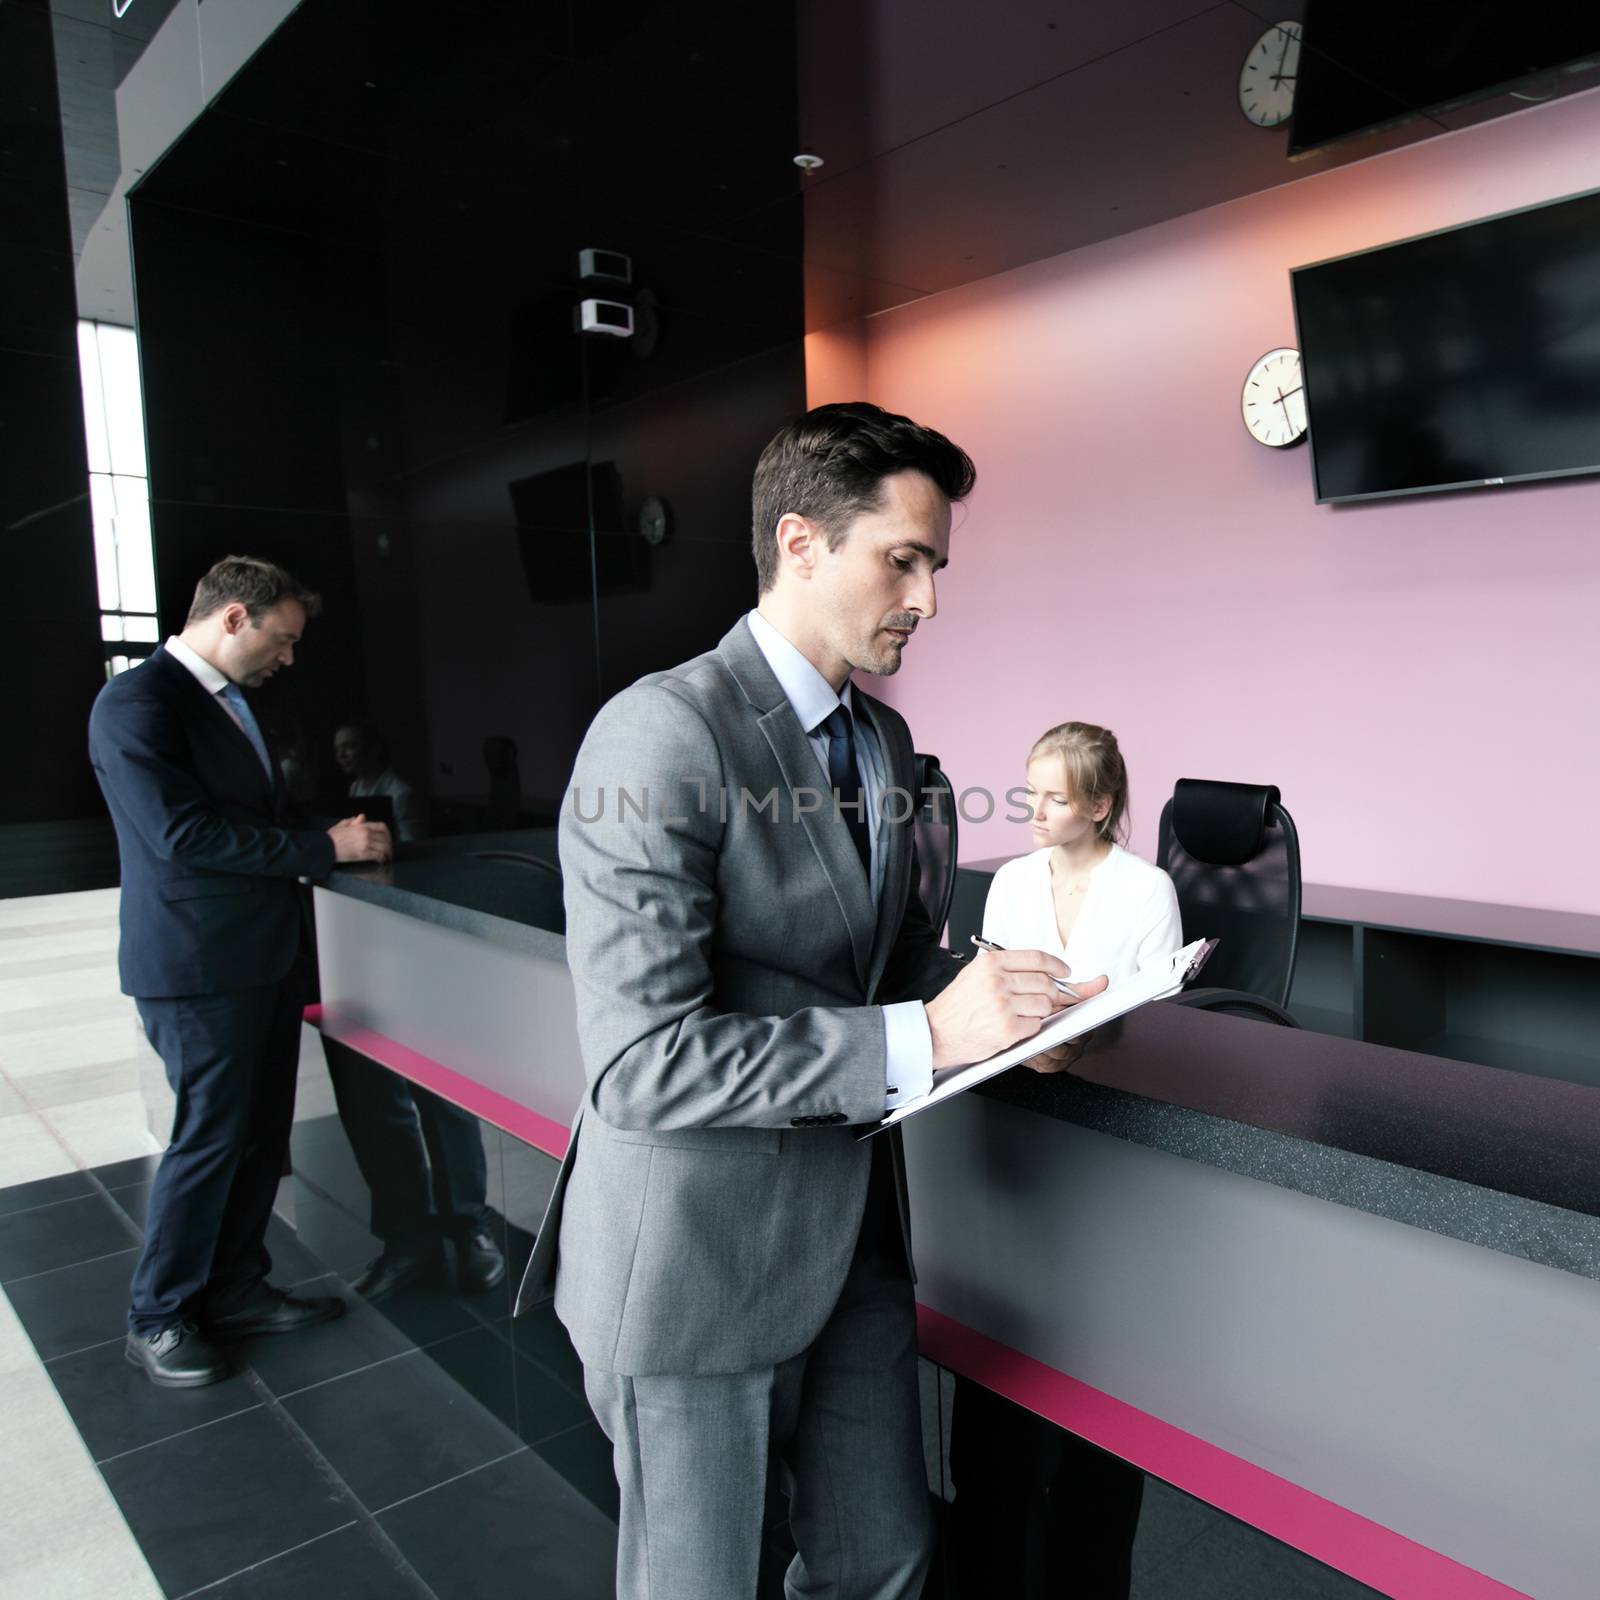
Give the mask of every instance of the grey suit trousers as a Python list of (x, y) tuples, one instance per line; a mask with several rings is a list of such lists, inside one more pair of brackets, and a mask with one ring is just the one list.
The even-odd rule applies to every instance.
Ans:
[(588, 1399), (612, 1444), (621, 1500), (617, 1593), (620, 1600), (755, 1600), (767, 1491), (774, 1477), (787, 1489), (796, 1554), (785, 1577), (786, 1596), (796, 1600), (918, 1600), (931, 1562), (933, 1532), (922, 1456), (913, 1293), (904, 1265), (868, 1248), (856, 1253), (837, 1304), (814, 1344), (786, 1362), (749, 1372), (701, 1376), (635, 1376), (585, 1369)]

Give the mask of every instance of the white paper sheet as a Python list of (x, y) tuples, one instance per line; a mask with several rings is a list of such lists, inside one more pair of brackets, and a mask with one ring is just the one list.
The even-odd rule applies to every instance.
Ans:
[(958, 1094), (1049, 1049), (1069, 1041), (1146, 1004), (1175, 995), (1197, 973), (1218, 942), (1204, 939), (1192, 942), (1164, 962), (1156, 963), (1099, 995), (1071, 1006), (1049, 1021), (1034, 1036), (982, 1062), (944, 1069), (934, 1073), (934, 1086), (927, 1095), (896, 1108), (860, 1137), (866, 1138)]

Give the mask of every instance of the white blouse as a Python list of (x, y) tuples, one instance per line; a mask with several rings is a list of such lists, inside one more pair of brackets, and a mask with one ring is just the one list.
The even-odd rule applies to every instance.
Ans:
[(1175, 886), (1164, 870), (1114, 844), (1109, 854), (1092, 869), (1087, 891), (1065, 948), (1060, 941), (1053, 901), (1048, 846), (1004, 863), (993, 876), (985, 907), (983, 937), (1011, 949), (1039, 949), (1063, 959), (1075, 976), (1087, 979), (1105, 973), (1113, 987), (1156, 959), (1169, 956), (1184, 945)]

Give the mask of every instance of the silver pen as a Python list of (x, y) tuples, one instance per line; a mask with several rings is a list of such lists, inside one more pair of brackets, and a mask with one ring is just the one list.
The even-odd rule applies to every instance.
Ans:
[[(972, 934), (971, 941), (975, 946), (992, 953), (1005, 953), (1005, 948), (976, 934)], [(1052, 976), (1051, 980), (1061, 992), (1076, 1000), (1082, 999), (1081, 993), (1064, 980)]]

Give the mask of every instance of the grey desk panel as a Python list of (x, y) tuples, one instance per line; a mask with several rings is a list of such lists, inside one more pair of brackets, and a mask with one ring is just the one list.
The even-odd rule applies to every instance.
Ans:
[(543, 951), (420, 919), (387, 906), (318, 888), (315, 899), (323, 1004), (356, 1024), (386, 1036), (559, 1123), (569, 1125), (583, 1096), (585, 1082), (576, 1030), (574, 992), (561, 938), (535, 929), (517, 928), (517, 935), (539, 935)]
[(1586, 1280), (1406, 1227), (980, 1097), (967, 1096), (906, 1126), (920, 1301), (981, 1333), (1541, 1600), (1594, 1600), (1600, 1531), (1592, 1513), (1600, 1450), (1600, 1288)]

